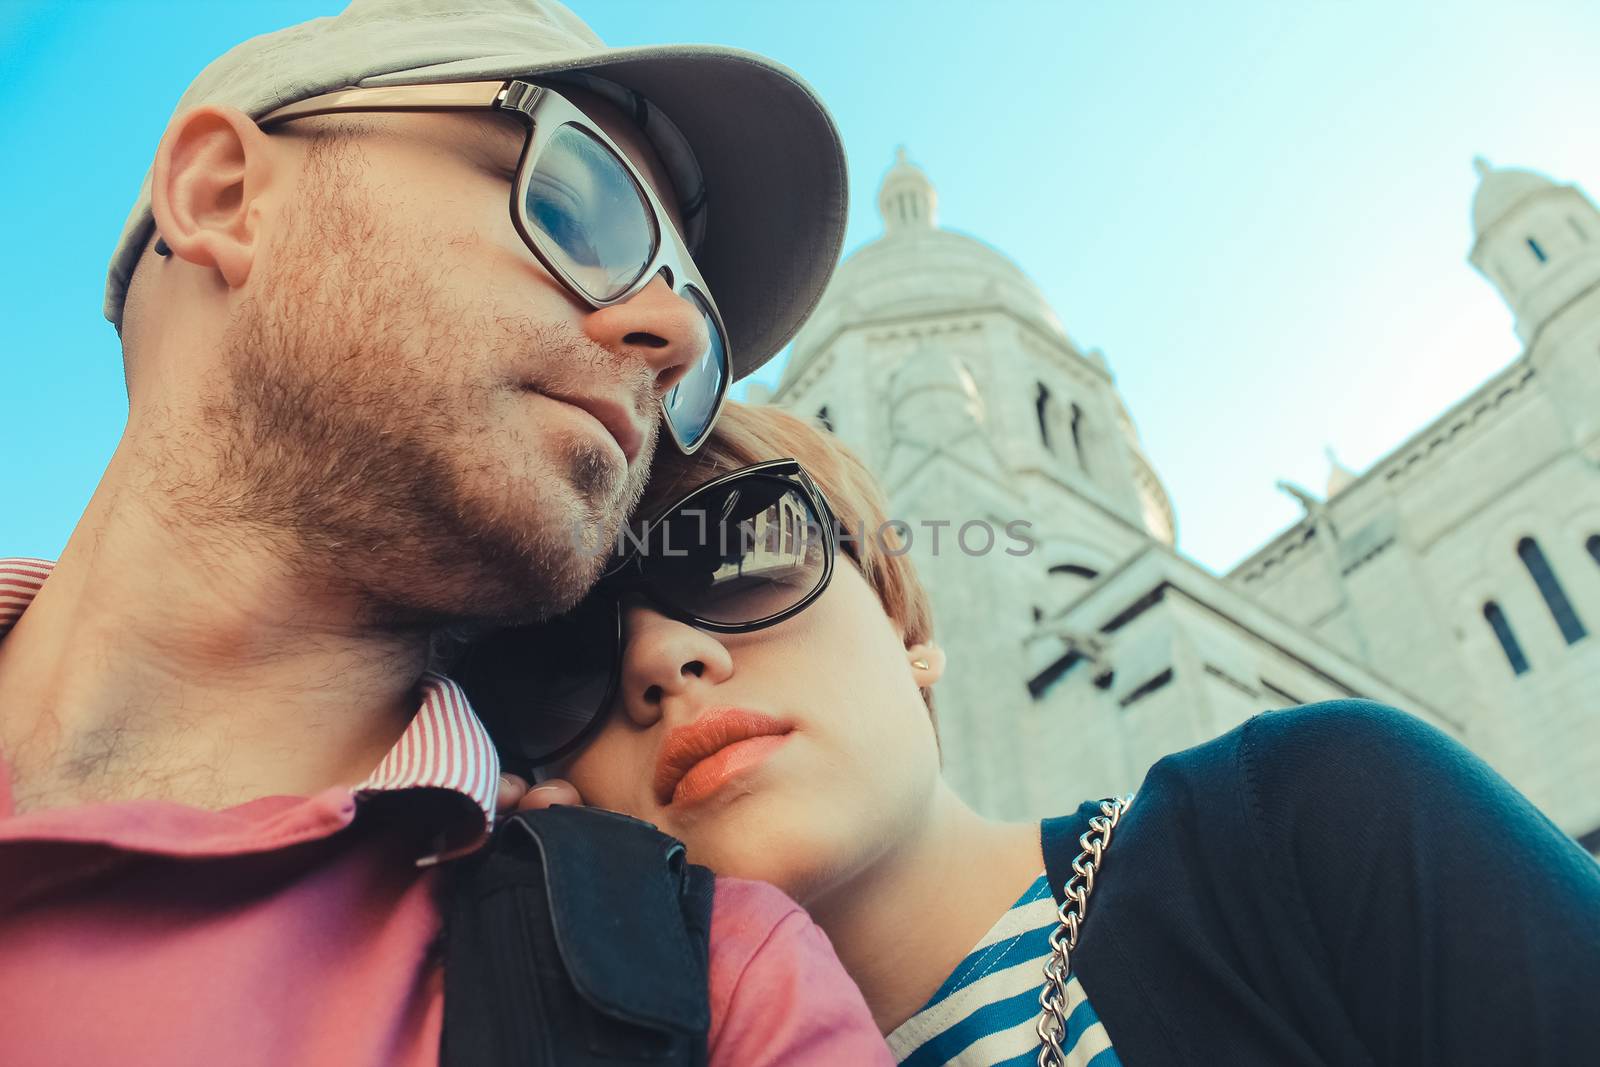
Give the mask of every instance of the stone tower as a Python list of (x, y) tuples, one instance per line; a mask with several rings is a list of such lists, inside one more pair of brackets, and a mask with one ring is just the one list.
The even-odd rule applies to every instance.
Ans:
[(1023, 519), (1068, 520), (1085, 558), (1072, 561), (1098, 568), (1125, 553), (1132, 537), (1174, 542), (1174, 517), (1165, 493), (1143, 451), (1102, 354), (1079, 351), (1032, 282), (1006, 257), (978, 239), (937, 226), (937, 195), (927, 176), (900, 151), (879, 189), (878, 208), (885, 232), (844, 261), (814, 315), (798, 337), (774, 399), (790, 409), (819, 418), (864, 455), (893, 492), (941, 463), (984, 477), (1031, 510)]
[(1473, 265), (1498, 289), (1513, 314), (1516, 331), (1525, 346), (1525, 358), (1544, 380), (1581, 452), (1600, 464), (1600, 376), (1594, 367), (1600, 352), (1600, 210), (1575, 185), (1561, 184), (1528, 170), (1493, 167), (1480, 157), (1473, 162), (1481, 180), (1471, 208), (1475, 238), (1469, 257)]
[(1600, 212), (1575, 186), (1558, 184), (1529, 170), (1493, 167), (1479, 156), (1473, 164), (1481, 180), (1471, 208), (1475, 237), (1469, 261), (1499, 290), (1514, 315), (1518, 337), (1530, 347), (1548, 324), (1600, 280)]
[(1174, 535), (1171, 505), (1138, 441), (1104, 358), (1076, 347), (1037, 288), (1008, 258), (977, 239), (938, 227), (937, 191), (902, 149), (882, 182), (877, 202), (884, 234), (846, 259), (796, 344), (774, 400), (793, 411), (819, 418), (857, 450), (884, 482), (895, 518), (911, 524), (913, 558), (932, 593), (940, 640), (954, 655), (938, 698), (948, 773), (979, 806), (1008, 807), (992, 794), (1013, 776), (1018, 745), (1026, 742), (1006, 709), (1028, 703), (1025, 681), (1051, 653), (1032, 647), (1030, 637), (1092, 582), (1153, 538), (1170, 545)]

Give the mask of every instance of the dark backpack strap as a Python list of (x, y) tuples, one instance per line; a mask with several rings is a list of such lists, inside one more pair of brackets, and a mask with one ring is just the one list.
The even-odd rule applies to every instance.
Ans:
[(715, 876), (710, 869), (699, 865), (687, 864), (685, 870), (685, 880), (682, 901), (682, 912), (690, 943), (696, 954), (700, 973), (705, 976), (697, 987), (705, 996), (707, 1007), (707, 1024), (696, 1033), (690, 1061), (698, 1066), (706, 1064), (708, 1057), (706, 1041), (709, 1024), (709, 944), (713, 906)]
[(449, 1067), (611, 1067), (617, 1065), (677, 1067), (704, 1064), (709, 1015), (707, 964), (712, 882), (709, 872), (686, 864), (681, 844), (644, 822), (594, 809), (560, 807), (517, 815), (500, 828), (483, 854), (455, 865), (445, 906), (445, 1013), (441, 1063)]

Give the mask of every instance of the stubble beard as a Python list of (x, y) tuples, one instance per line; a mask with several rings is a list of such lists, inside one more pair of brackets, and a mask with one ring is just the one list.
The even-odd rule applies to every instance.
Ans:
[(461, 308), (424, 268), (438, 264), (421, 237), (396, 230), (346, 182), (324, 176), (287, 233), (260, 296), (241, 306), (223, 338), (226, 381), (205, 406), (202, 422), (218, 456), (208, 515), (282, 540), (288, 566), (303, 579), (354, 595), (368, 622), (410, 628), (502, 626), (548, 618), (578, 602), (606, 561), (591, 544), (609, 543), (642, 494), (648, 463), (631, 463), (624, 474), (606, 447), (559, 436), (530, 458), (499, 440), (486, 415), (508, 386), (467, 373), (470, 368), (505, 366), (539, 352), (548, 368), (612, 358), (569, 327)]

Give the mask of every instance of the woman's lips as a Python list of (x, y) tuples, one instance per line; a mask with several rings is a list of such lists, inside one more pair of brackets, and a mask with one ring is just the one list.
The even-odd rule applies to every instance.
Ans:
[(693, 803), (718, 791), (728, 782), (756, 766), (785, 742), (793, 726), (761, 713), (739, 708), (716, 708), (704, 714), (688, 725), (678, 727), (669, 732), (658, 757), (654, 783), (657, 800), (664, 806), (675, 803)]

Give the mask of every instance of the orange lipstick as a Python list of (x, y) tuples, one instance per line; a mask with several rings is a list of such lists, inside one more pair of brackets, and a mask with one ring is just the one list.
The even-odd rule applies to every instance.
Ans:
[(658, 756), (654, 783), (657, 800), (664, 805), (678, 803), (691, 804), (710, 796), (732, 780), (761, 764), (769, 755), (784, 744), (793, 727), (788, 723), (748, 709), (728, 707), (711, 709), (691, 723), (670, 730)]

